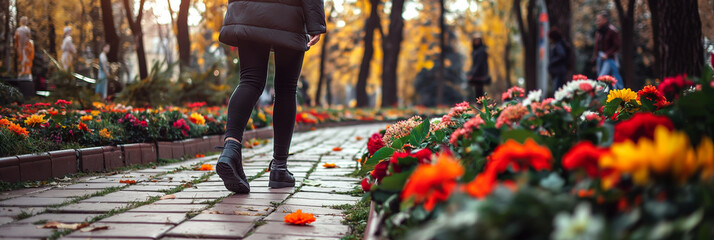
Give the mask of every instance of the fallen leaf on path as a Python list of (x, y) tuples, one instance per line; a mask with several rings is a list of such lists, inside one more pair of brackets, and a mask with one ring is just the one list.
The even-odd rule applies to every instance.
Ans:
[(68, 229), (75, 230), (88, 226), (89, 224), (85, 222), (83, 223), (69, 224), (56, 221), (51, 221), (53, 222), (48, 222), (46, 223), (42, 226), (37, 226), (37, 228), (43, 228), (62, 229)]
[(357, 136), (354, 138), (358, 141), (361, 141), (363, 138), (361, 136)]
[(206, 156), (203, 154), (196, 154), (195, 157), (198, 158), (202, 158)]
[(199, 169), (201, 171), (210, 171), (214, 169), (213, 165), (207, 164), (202, 164)]
[(336, 151), (341, 151), (344, 150), (340, 147), (335, 147), (331, 150)]
[(109, 226), (98, 226), (94, 227), (90, 227), (84, 228), (79, 231), (83, 232), (91, 232), (99, 230), (104, 230), (109, 229)]
[(334, 163), (325, 163), (324, 162), (323, 167), (328, 168), (337, 168), (338, 166)]
[(167, 195), (160, 197), (160, 200), (170, 199), (174, 199), (176, 198), (174, 194), (169, 194), (171, 195)]
[(219, 211), (213, 210), (206, 210), (202, 211), (202, 213), (207, 214), (222, 214), (224, 213)]
[(316, 220), (313, 214), (307, 213), (303, 213), (299, 208), (296, 212), (292, 213), (289, 214), (284, 217), (284, 222), (296, 225), (300, 225), (304, 226), (305, 225), (313, 222)]
[(136, 182), (136, 180), (121, 180), (118, 182), (122, 183), (131, 184), (135, 184)]

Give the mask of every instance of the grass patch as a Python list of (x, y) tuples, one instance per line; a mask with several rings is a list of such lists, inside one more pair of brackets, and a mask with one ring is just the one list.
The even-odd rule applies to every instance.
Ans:
[(348, 204), (343, 204), (341, 205), (335, 205), (329, 206), (330, 208), (340, 210), (348, 210), (354, 207), (356, 205)]
[(32, 213), (24, 212), (26, 211), (21, 211), (21, 213), (13, 217), (14, 219), (19, 221), (20, 220), (28, 218), (34, 215)]
[[(342, 223), (348, 225), (350, 228), (350, 233), (342, 238), (342, 240), (359, 240), (364, 238), (364, 234), (366, 227), (369, 215), (370, 199), (363, 199), (356, 204), (345, 210), (342, 212), (346, 215)], [(346, 207), (341, 205), (338, 207)]]
[(361, 197), (364, 195), (364, 191), (360, 188), (359, 187), (355, 187), (353, 190), (349, 191), (333, 191), (333, 193), (338, 194), (348, 195), (357, 197)]
[(267, 224), (267, 221), (263, 220), (259, 220), (254, 222), (255, 226), (256, 227), (257, 227)]

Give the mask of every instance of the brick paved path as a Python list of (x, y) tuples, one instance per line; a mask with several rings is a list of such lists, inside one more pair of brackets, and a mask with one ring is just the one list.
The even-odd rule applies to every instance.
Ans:
[[(334, 209), (329, 206), (356, 203), (360, 198), (338, 193), (350, 192), (359, 184), (358, 179), (343, 176), (352, 171), (356, 164), (354, 160), (365, 146), (364, 141), (357, 141), (356, 136), (366, 138), (385, 124), (329, 128), (294, 134), (291, 150), (294, 154), (289, 159), (289, 167), (298, 181), (295, 188), (268, 189), (268, 173), (263, 174), (272, 155), (272, 142), (252, 149), (244, 149), (244, 168), (251, 181), (251, 194), (235, 195), (225, 189), (219, 177), (212, 171), (197, 171), (192, 169), (202, 163), (215, 165), (218, 155), (189, 160), (179, 163), (158, 167), (95, 177), (86, 177), (72, 183), (61, 183), (56, 186), (25, 189), (0, 193), (0, 239), (34, 238), (91, 239), (186, 239), (190, 238), (251, 239), (337, 239), (349, 232), (349, 228), (341, 223), (344, 217), (341, 210)], [(47, 221), (59, 221), (65, 223), (93, 222), (90, 227), (108, 226), (108, 229), (89, 232), (67, 230), (63, 231), (37, 228)], [(299, 209), (316, 215), (317, 221), (308, 226), (294, 226), (283, 223), (284, 215)], [(323, 168), (323, 163), (336, 163), (340, 168)], [(137, 184), (129, 185), (118, 182), (122, 180), (136, 180)], [(170, 193), (174, 195), (173, 199), (159, 199)], [(342, 151), (333, 151), (333, 147), (342, 147)]]

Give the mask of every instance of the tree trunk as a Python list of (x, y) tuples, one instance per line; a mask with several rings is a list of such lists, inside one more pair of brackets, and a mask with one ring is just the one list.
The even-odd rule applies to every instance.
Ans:
[[(50, 55), (59, 58), (57, 55), (56, 39), (55, 24), (52, 17), (54, 8), (49, 6), (49, 4), (48, 3), (47, 12), (47, 20), (49, 25), (48, 28), (47, 39), (48, 37), (48, 51)], [(38, 50), (38, 48), (35, 49)]]
[(564, 38), (567, 42), (572, 43), (571, 26), (572, 19), (571, 6), (570, 0), (545, 0), (546, 5), (548, 13), (548, 16), (551, 27), (557, 27), (562, 34)]
[(403, 37), (403, 30), (404, 26), (402, 14), (404, 7), (404, 0), (393, 0), (391, 9), (388, 35), (384, 37), (383, 47), (384, 57), (383, 61), (382, 84), (382, 107), (397, 106), (398, 102), (398, 95), (397, 91), (398, 87), (397, 71), (398, 67), (398, 59), (401, 48), (401, 44)]
[(9, 4), (9, 0), (0, 0), (0, 20), (2, 25), (0, 28), (0, 44), (2, 44), (0, 47), (0, 58), (4, 61), (2, 66), (6, 72), (11, 72), (11, 47), (10, 45), (12, 41), (11, 28), (10, 13)]
[[(116, 28), (114, 24), (113, 11), (112, 4), (111, 0), (100, 0), (102, 16), (102, 21), (104, 32), (104, 43), (110, 45), (110, 51), (107, 56), (109, 62), (119, 62), (119, 49), (120, 43)], [(99, 48), (100, 52), (103, 46), (103, 45)]]
[(511, 48), (512, 48), (511, 37), (509, 33), (507, 36), (506, 34), (506, 41), (504, 51), (504, 56), (505, 79), (507, 88), (511, 88), (512, 87), (511, 76), (511, 64), (512, 64), (510, 56)]
[(439, 42), (440, 46), (439, 61), (439, 66), (436, 73), (437, 88), (437, 92), (436, 101), (437, 106), (442, 105), (443, 101), (443, 96), (445, 81), (444, 77), (445, 75), (445, 69), (444, 62), (445, 56), (444, 52), (446, 44), (445, 43), (445, 33), (446, 35), (445, 28), (445, 0), (439, 0), (440, 11), (439, 22), (440, 34), (439, 38), (440, 38)]
[(186, 68), (190, 66), (190, 61), (191, 57), (190, 46), (189, 30), (187, 21), (188, 17), (188, 13), (190, 5), (190, 0), (181, 0), (178, 14), (176, 23), (177, 27), (177, 39), (179, 55), (180, 65), (180, 71), (182, 72), (186, 71)]
[(143, 14), (143, 9), (145, 0), (140, 0), (139, 7), (138, 15), (134, 20), (132, 11), (133, 12), (128, 0), (123, 0), (123, 2), (127, 19), (134, 38), (135, 45), (138, 61), (139, 69), (139, 73), (140, 79), (145, 79), (148, 75), (146, 59), (143, 40), (143, 31), (141, 25)]
[(366, 107), (369, 103), (366, 91), (366, 86), (370, 71), (371, 63), (374, 51), (373, 41), (374, 35), (374, 31), (379, 27), (380, 23), (378, 7), (380, 0), (370, 0), (371, 6), (370, 16), (368, 18), (365, 23), (364, 50), (363, 58), (362, 59), (358, 76), (358, 80), (356, 86), (356, 95), (357, 107)]
[(657, 0), (647, 0), (648, 6), (651, 13), (651, 26), (652, 32), (653, 44), (654, 64), (652, 64), (653, 74), (656, 78), (662, 78), (661, 70), (660, 68), (662, 60), (660, 60), (661, 56), (659, 49), (660, 43), (658, 25), (659, 27), (659, 15), (655, 13), (659, 12), (659, 9)]
[(516, 21), (520, 32), (524, 49), (524, 67), (526, 86), (527, 91), (535, 90), (537, 87), (537, 83), (536, 79), (537, 75), (537, 58), (538, 24), (536, 16), (535, 1), (537, 0), (528, 0), (526, 8), (526, 22), (523, 21), (520, 0), (513, 0), (513, 10), (516, 17)]
[(621, 0), (614, 0), (620, 21), (621, 29), (621, 42), (622, 64), (620, 69), (619, 69), (622, 74), (625, 88), (635, 89), (639, 89), (640, 83), (635, 78), (634, 60), (635, 55), (634, 50), (635, 52), (634, 13), (636, 0), (627, 0), (627, 10), (623, 5)]
[[(322, 87), (323, 87), (325, 80), (325, 64), (327, 56), (327, 46), (329, 42), (329, 33), (328, 35), (327, 33), (322, 35), (322, 43), (320, 56), (319, 71), (319, 75), (317, 87), (315, 97), (314, 95), (315, 105), (316, 106), (320, 107), (321, 103)], [(327, 92), (330, 89), (326, 89)]]
[(659, 44), (658, 49), (660, 55), (659, 62), (660, 75), (666, 77), (675, 76), (681, 74), (686, 74), (696, 76), (700, 75), (704, 62), (703, 53), (701, 23), (699, 13), (697, 0), (682, 0), (678, 1), (660, 0), (656, 0), (656, 11), (651, 14), (657, 16), (659, 23), (656, 27), (658, 31)]

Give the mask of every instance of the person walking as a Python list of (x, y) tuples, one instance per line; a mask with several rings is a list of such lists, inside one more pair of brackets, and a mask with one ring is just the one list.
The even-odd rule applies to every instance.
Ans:
[(473, 36), (472, 42), (472, 50), (471, 54), (472, 62), (472, 66), (470, 70), (467, 75), (468, 84), (474, 89), (475, 93), (475, 98), (477, 99), (484, 95), (484, 85), (487, 85), (491, 83), (491, 78), (489, 74), (488, 55), (487, 51), (487, 47), (483, 43), (482, 35), (478, 33)]
[(100, 94), (103, 100), (107, 98), (108, 75), (110, 77), (109, 64), (107, 56), (111, 48), (109, 44), (105, 44), (99, 57), (99, 63), (98, 76), (97, 81), (95, 85), (95, 93)]
[(615, 78), (617, 82), (614, 87), (616, 89), (621, 89), (625, 87), (621, 77), (616, 60), (616, 55), (620, 48), (621, 44), (619, 35), (614, 26), (610, 24), (609, 13), (602, 11), (596, 17), (597, 32), (596, 31), (593, 61), (596, 61), (597, 74), (600, 76), (609, 75)]
[(548, 72), (550, 73), (553, 84), (553, 93), (559, 89), (564, 85), (567, 80), (569, 59), (569, 45), (562, 36), (561, 32), (556, 28), (555, 28), (549, 32), (548, 36), (551, 43), (549, 54)]
[(318, 42), (321, 34), (326, 32), (324, 4), (323, 0), (284, 0), (278, 1), (230, 0), (220, 32), (219, 41), (228, 45), (238, 47), (241, 81), (229, 100), (227, 115), (227, 123), (223, 149), (216, 166), (216, 171), (223, 181), (226, 188), (236, 193), (250, 193), (250, 188), (242, 166), (242, 138), (244, 130), (253, 108), (265, 86), (267, 75), (270, 52), (274, 51), (275, 65), (275, 75), (274, 80), (275, 96), (273, 124), (274, 134), (274, 153), (270, 165), (269, 188), (295, 187), (295, 180), (293, 174), (287, 170), (287, 161), (296, 115), (296, 88), (302, 65), (305, 51)]
[(72, 28), (70, 26), (66, 26), (64, 29), (64, 38), (61, 47), (62, 52), (61, 59), (62, 67), (69, 71), (73, 64), (73, 57), (77, 52), (77, 51), (73, 42), (71, 35)]

